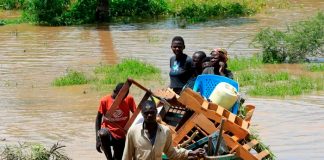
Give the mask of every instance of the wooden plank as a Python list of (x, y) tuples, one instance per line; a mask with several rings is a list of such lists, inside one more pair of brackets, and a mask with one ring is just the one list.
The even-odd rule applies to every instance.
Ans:
[(151, 95), (151, 93), (150, 92), (146, 92), (141, 101), (138, 105), (135, 111), (126, 124), (124, 128), (124, 130), (126, 130), (127, 131), (134, 121), (138, 115), (141, 111), (143, 103), (147, 100), (148, 100), (148, 99)]
[(203, 101), (202, 105), (201, 105), (204, 109), (208, 109), (209, 107), (209, 102), (207, 101)]
[(116, 109), (117, 109), (119, 105), (122, 101), (123, 99), (126, 95), (132, 83), (131, 82), (127, 80), (119, 92), (110, 108), (107, 112), (105, 116), (108, 117), (113, 114)]
[(180, 97), (182, 93), (185, 92), (191, 96), (195, 99), (201, 104), (204, 103), (202, 102), (206, 100), (201, 96), (201, 95), (189, 88), (184, 88), (186, 89), (182, 91), (180, 95)]
[(246, 107), (246, 111), (247, 111), (246, 115), (244, 119), (245, 121), (250, 122), (254, 112), (255, 108), (255, 106), (250, 104), (245, 106)]
[(270, 153), (266, 150), (263, 151), (255, 155), (249, 152), (249, 148), (250, 149), (259, 142), (256, 140), (252, 140), (252, 141), (248, 143), (243, 145), (243, 146), (235, 140), (230, 136), (228, 134), (224, 134), (224, 137), (223, 135), (226, 145), (231, 149), (231, 153), (235, 151), (237, 156), (244, 160), (260, 160), (269, 154)]
[[(200, 113), (201, 111), (201, 104), (198, 100), (194, 98), (187, 92), (183, 91), (180, 96), (177, 100), (181, 103), (185, 105), (186, 105), (187, 108), (188, 108), (196, 112), (196, 113)], [(191, 104), (189, 105), (186, 104)]]
[(237, 116), (232, 113), (229, 113), (229, 116), (227, 117), (228, 121), (235, 123), (235, 120)]
[(202, 114), (198, 114), (196, 118), (193, 120), (194, 122), (195, 123), (205, 131), (209, 134), (213, 133), (213, 132), (217, 131), (217, 129), (213, 123), (205, 116)]
[(243, 148), (244, 147), (239, 146), (235, 151), (236, 151), (236, 155), (244, 160), (257, 160), (257, 158), (252, 154), (248, 151)]
[(243, 148), (247, 150), (250, 150), (251, 148), (259, 143), (257, 140), (253, 139), (253, 140), (243, 145)]
[[(202, 108), (201, 105), (198, 100), (191, 96), (193, 94), (197, 94), (195, 93), (191, 93), (190, 90), (184, 90), (181, 94), (181, 95), (178, 99), (179, 102), (185, 105), (186, 105), (186, 107), (194, 111), (196, 112), (194, 113), (200, 113), (204, 114), (207, 118), (211, 119), (218, 123), (220, 123), (223, 116), (224, 108), (223, 108), (219, 106), (216, 111), (211, 110), (207, 109), (207, 110)], [(225, 131), (229, 131), (241, 139), (244, 139), (249, 133), (249, 131), (234, 123), (235, 122), (226, 121), (224, 125), (224, 129)], [(236, 119), (239, 118), (233, 114)], [(229, 116), (230, 112), (227, 111)], [(227, 118), (229, 117), (224, 117)]]
[(248, 129), (249, 127), (249, 123), (246, 121), (242, 121), (241, 127), (244, 129)]
[(255, 156), (258, 160), (262, 160), (262, 158), (263, 158), (270, 154), (268, 150), (263, 150), (263, 151), (256, 155)]
[(176, 133), (176, 134), (173, 140), (173, 146), (177, 146), (180, 142), (187, 134), (195, 125), (195, 123), (193, 121), (194, 118), (196, 118), (197, 114), (195, 114), (191, 116), (183, 125)]
[(218, 107), (216, 111), (217, 114), (222, 115), (223, 115), (224, 111), (224, 108), (222, 107)]
[(134, 80), (130, 78), (129, 77), (127, 81), (130, 82), (130, 83), (135, 85), (146, 92), (150, 92), (152, 94), (151, 90), (150, 90), (143, 86), (141, 84)]
[(214, 103), (209, 103), (209, 108), (207, 109), (211, 110), (216, 111), (218, 107), (218, 105)]

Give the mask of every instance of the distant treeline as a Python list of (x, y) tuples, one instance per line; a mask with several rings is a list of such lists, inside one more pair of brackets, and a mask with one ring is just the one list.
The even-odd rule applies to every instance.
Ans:
[(97, 21), (96, 12), (101, 9), (108, 10), (104, 12), (105, 21), (110, 21), (125, 17), (129, 18), (130, 17), (147, 17), (145, 18), (172, 16), (182, 18), (191, 21), (201, 21), (206, 20), (209, 18), (219, 18), (241, 16), (251, 15), (259, 11), (270, 2), (266, 0), (106, 0), (108, 1), (100, 0), (0, 0), (0, 8), (5, 9), (19, 9), (23, 10), (23, 15), (22, 17), (25, 21), (48, 25), (68, 25), (77, 24), (92, 23)]

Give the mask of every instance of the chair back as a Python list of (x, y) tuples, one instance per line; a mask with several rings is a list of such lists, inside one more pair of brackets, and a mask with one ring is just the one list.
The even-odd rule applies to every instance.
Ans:
[[(193, 91), (200, 92), (201, 95), (207, 99), (211, 94), (215, 87), (221, 82), (225, 82), (230, 84), (235, 88), (238, 93), (239, 89), (239, 84), (235, 81), (224, 76), (215, 75), (211, 74), (202, 74), (204, 75), (199, 75), (196, 80), (193, 89)], [(239, 105), (237, 101), (233, 106), (231, 112), (235, 114), (237, 114)]]

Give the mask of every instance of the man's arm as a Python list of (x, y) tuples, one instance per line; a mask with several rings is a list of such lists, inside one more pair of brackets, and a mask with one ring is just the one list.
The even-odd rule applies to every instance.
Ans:
[(95, 123), (95, 127), (96, 135), (95, 133), (96, 137), (96, 147), (97, 151), (101, 153), (100, 146), (101, 148), (101, 145), (99, 137), (98, 132), (101, 128), (101, 124), (102, 118), (103, 115), (99, 112), (98, 111)]
[(133, 132), (131, 128), (130, 128), (127, 134), (126, 139), (125, 146), (123, 154), (122, 160), (132, 160), (135, 155), (135, 148), (132, 137), (132, 132)]
[(172, 137), (170, 132), (168, 129), (167, 134), (167, 138), (163, 151), (167, 156), (170, 159), (178, 159), (176, 160), (187, 159), (188, 157), (188, 153), (189, 155), (190, 150), (187, 150), (183, 148), (178, 149), (172, 146)]

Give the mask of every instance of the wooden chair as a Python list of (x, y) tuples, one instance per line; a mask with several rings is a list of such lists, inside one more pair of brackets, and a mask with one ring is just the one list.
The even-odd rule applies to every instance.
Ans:
[(190, 89), (191, 88), (186, 88), (180, 95), (179, 99), (177, 100), (188, 108), (192, 110), (196, 113), (200, 113), (204, 115), (213, 122), (216, 127), (220, 124), (222, 118), (226, 118), (227, 120), (224, 125), (224, 131), (236, 137), (236, 140), (241, 140), (248, 136), (249, 134), (249, 123), (246, 121), (227, 110), (222, 107), (217, 105), (218, 104), (211, 103), (207, 101), (197, 93)]

